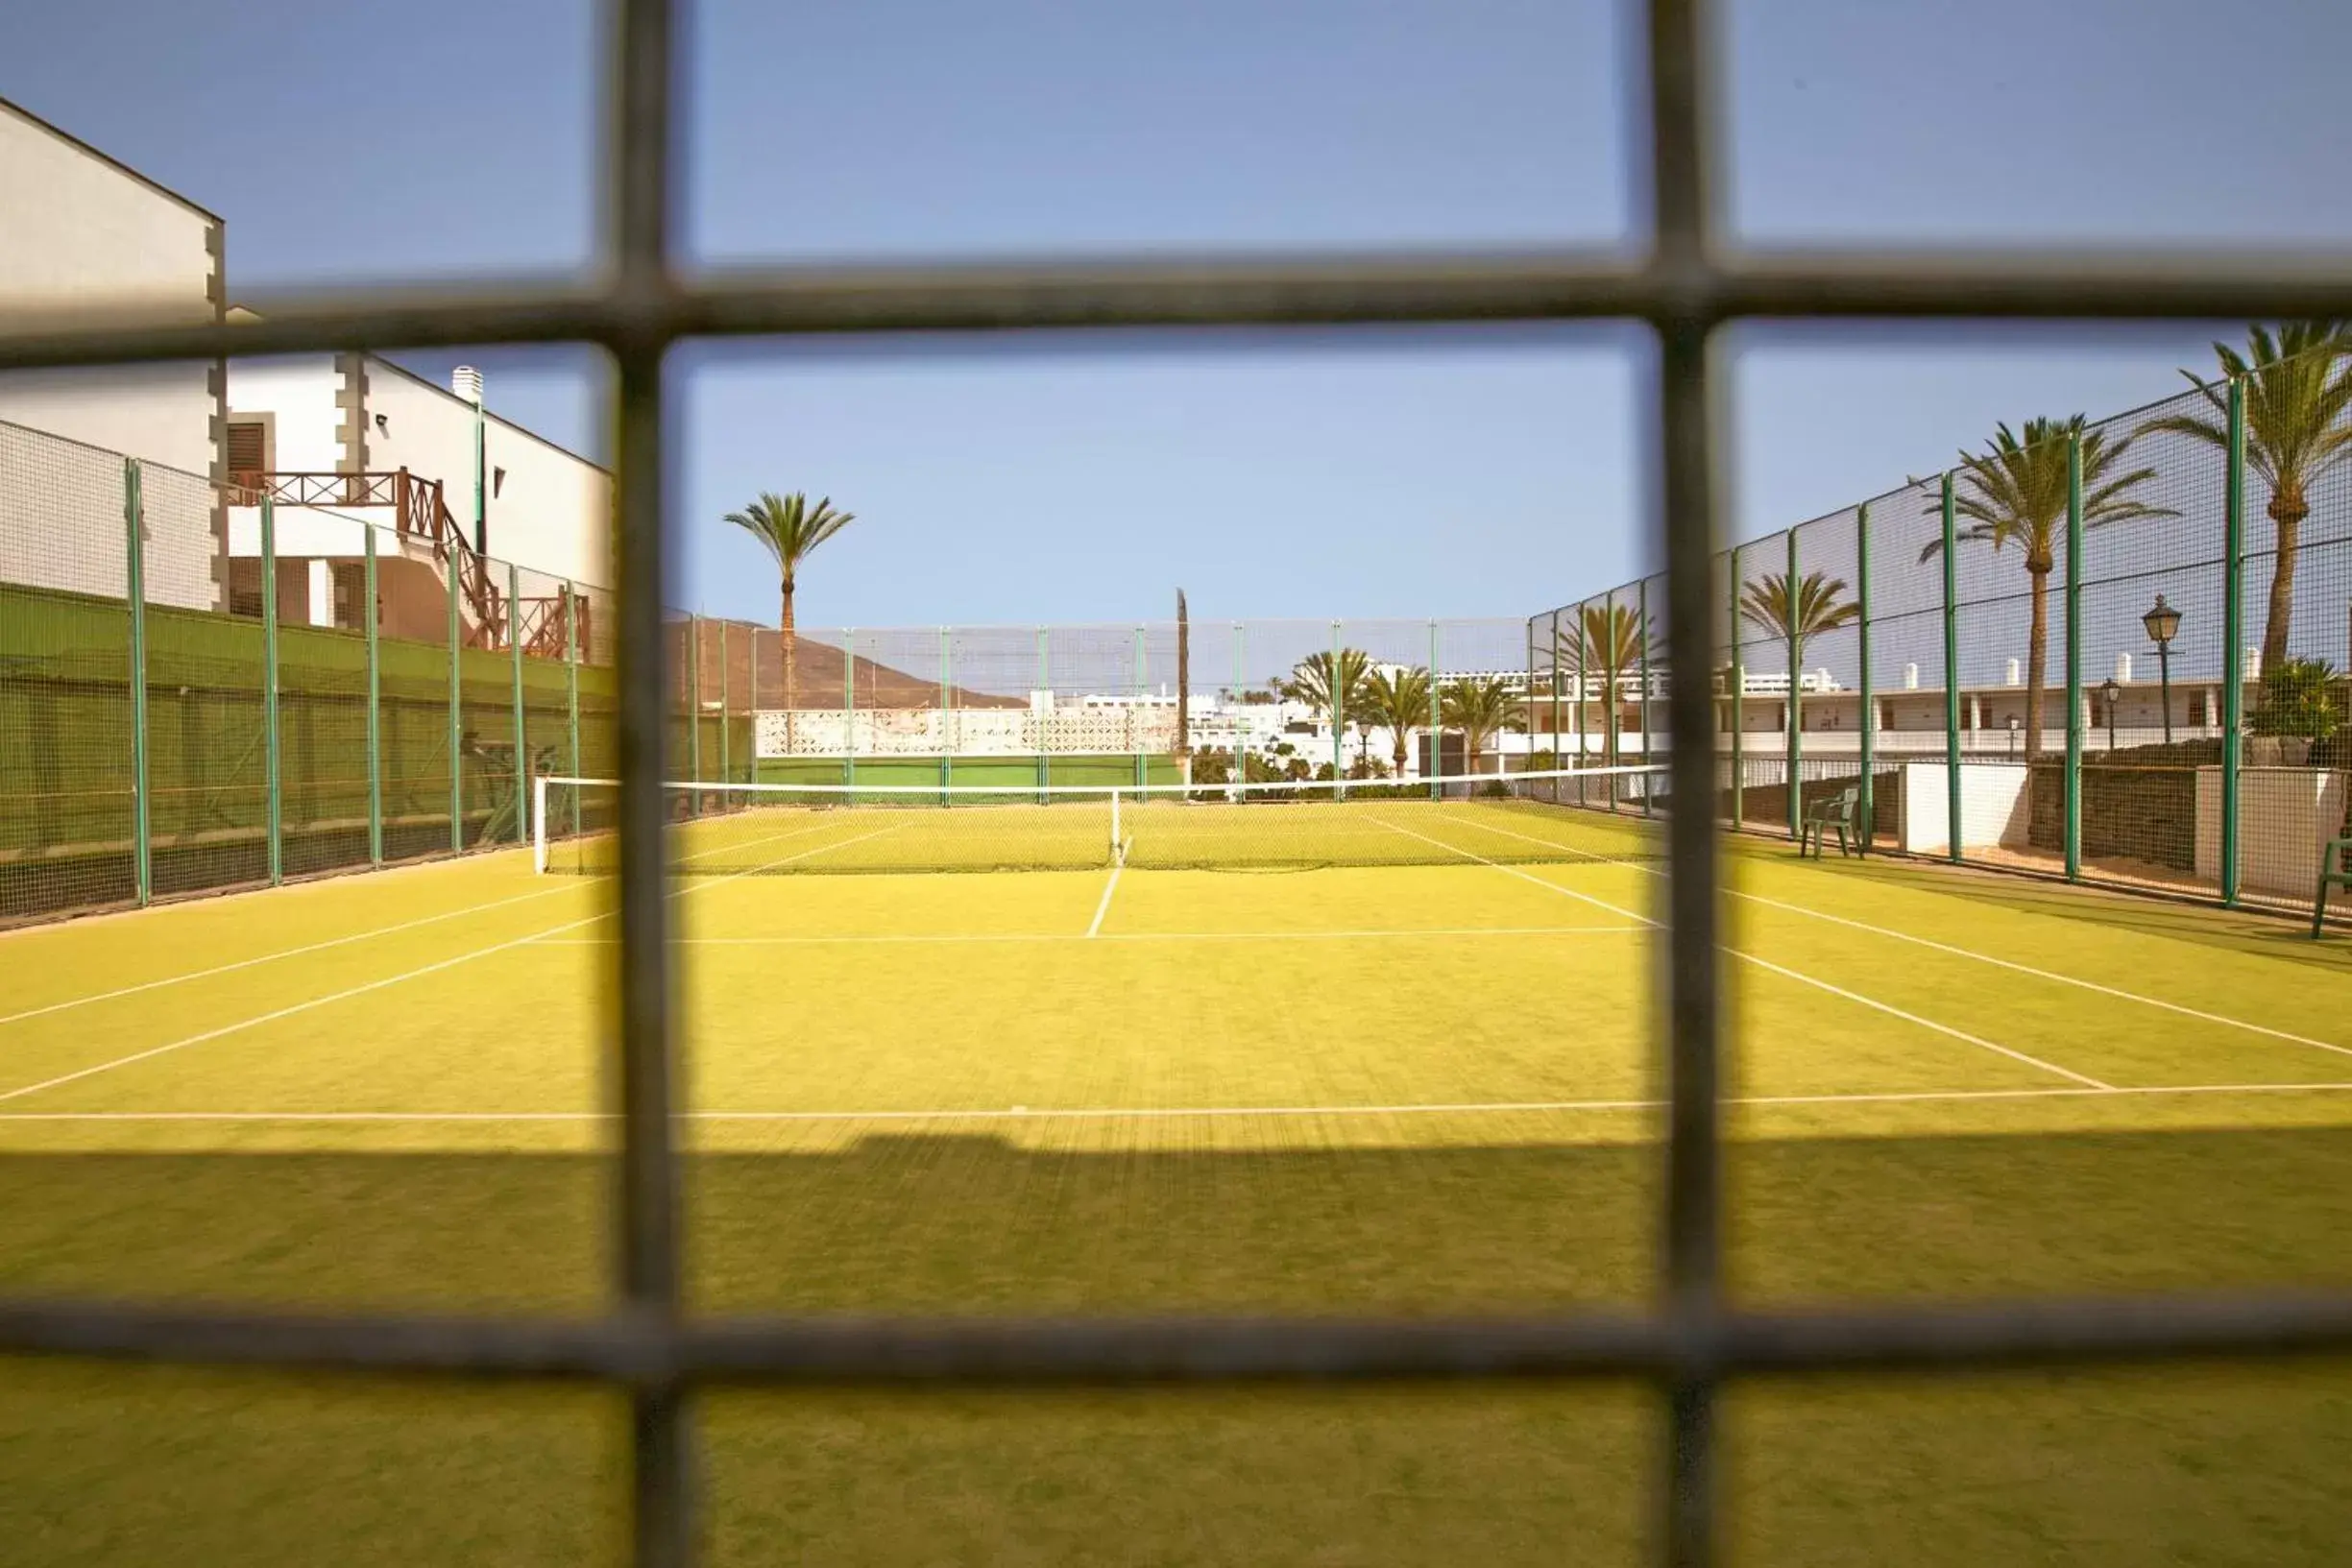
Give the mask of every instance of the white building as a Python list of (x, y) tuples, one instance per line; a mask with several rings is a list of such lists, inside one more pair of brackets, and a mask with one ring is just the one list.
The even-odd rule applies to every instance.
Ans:
[[(125, 590), (121, 453), (159, 467), (146, 482), (146, 590), (155, 602), (206, 609), (220, 603), (226, 519), (211, 488), (221, 479), (226, 376), (218, 364), (182, 363), (0, 374), (0, 421), (23, 429), (0, 432), (0, 580), (119, 597)], [(0, 99), (0, 316), (131, 311), (144, 318), (206, 323), (223, 320), (225, 231), (222, 219), (9, 102)], [(25, 434), (26, 430), (84, 445), (79, 450)]]
[(373, 354), (343, 353), (236, 361), (230, 364), (226, 440), (231, 498), (229, 543), (237, 598), (259, 594), (259, 500), (272, 498), (280, 615), (316, 625), (356, 624), (367, 524), (377, 527), (379, 607), (388, 635), (433, 639), (446, 624), (446, 570), (459, 573), (461, 636), (478, 645), (504, 646), (510, 561), (520, 567), (520, 628), (527, 646), (561, 642), (563, 591), (609, 586), (613, 480), (605, 469), (480, 407), (480, 375), (463, 368), (445, 389)]

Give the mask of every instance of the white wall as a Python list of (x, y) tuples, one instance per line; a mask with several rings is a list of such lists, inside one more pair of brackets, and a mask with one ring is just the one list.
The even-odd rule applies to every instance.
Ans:
[[(505, 470), (504, 479), (487, 504), (489, 555), (553, 577), (590, 586), (612, 586), (610, 556), (611, 477), (600, 468), (521, 428), (492, 417), (485, 439), (487, 469)], [(405, 467), (418, 475), (443, 481), (448, 504), (471, 538), (473, 501), (473, 407), (450, 393), (376, 358), (365, 360), (366, 469), (373, 471)]]
[[(0, 102), (0, 314), (128, 308), (198, 322), (217, 320), (221, 307), (219, 220), (11, 106)], [(213, 509), (204, 488), (215, 470), (217, 400), (213, 367), (198, 364), (0, 374), (0, 420), (181, 470), (150, 478), (147, 573), (151, 599), (204, 608), (215, 603)], [(84, 505), (79, 476), (66, 489), (73, 505), (42, 504), (63, 484), (54, 453), (20, 440), (11, 444), (0, 484), (13, 498), (0, 527), (19, 536), (0, 543), (0, 577), (80, 591), (120, 594), (123, 585), (119, 458), (111, 462), (113, 497), (110, 506)]]
[[(2343, 774), (2316, 768), (2248, 768), (2242, 769), (2240, 783), (2241, 828), (2239, 853), (2240, 885), (2243, 891), (2309, 898), (2315, 891), (2321, 851), (2344, 820)], [(2214, 766), (2197, 769), (2195, 819), (2195, 875), (2204, 881), (2217, 881), (2219, 876), (2220, 824), (2220, 768)]]
[(278, 472), (331, 472), (344, 470), (337, 393), (340, 385), (334, 355), (321, 354), (297, 357), (231, 360), (227, 371), (229, 418), (259, 417), (271, 427), (270, 467)]
[[(2024, 848), (2028, 842), (2029, 811), (2028, 770), (2021, 765), (1963, 762), (1960, 767), (1962, 849), (1996, 847)], [(1901, 829), (1901, 848), (1911, 853), (1950, 854), (1949, 774), (1943, 762), (1903, 764), (1903, 818)]]

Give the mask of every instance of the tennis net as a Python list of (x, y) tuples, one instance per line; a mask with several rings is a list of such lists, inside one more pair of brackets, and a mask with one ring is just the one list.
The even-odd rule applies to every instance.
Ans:
[[(1116, 864), (1161, 869), (1289, 869), (1491, 862), (1512, 864), (1651, 857), (1662, 853), (1664, 769), (1624, 766), (1416, 780), (1130, 785), (955, 785), (677, 783), (666, 785), (676, 867), (686, 875), (728, 876), (839, 873), (1086, 869)], [(535, 782), (534, 859), (541, 872), (595, 875), (613, 868), (618, 785), (609, 781), (555, 777)]]

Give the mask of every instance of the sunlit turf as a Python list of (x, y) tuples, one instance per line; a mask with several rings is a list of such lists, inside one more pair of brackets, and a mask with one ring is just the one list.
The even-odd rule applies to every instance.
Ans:
[[(1104, 873), (688, 878), (678, 893), (690, 1294), (705, 1310), (1439, 1312), (1638, 1302), (1652, 1291), (1659, 1200), (1652, 1027), (1657, 864), (1503, 864), (1456, 818), (1463, 864), (1268, 873), (1128, 870), (1104, 909)], [(611, 1277), (601, 990), (615, 953), (601, 886), (498, 856), (0, 935), (0, 1286), (10, 1291), (517, 1313), (594, 1311)], [(2289, 925), (1918, 866), (1806, 864), (1753, 850), (1734, 856), (1731, 1277), (1745, 1298), (1782, 1301), (2352, 1282), (2351, 947), (2308, 943)], [(1642, 1389), (1571, 1387), (1030, 1395), (712, 1394), (702, 1406), (713, 1561), (1631, 1561), (1645, 1540), (1658, 1423)], [(2334, 1562), (2352, 1506), (2352, 1369), (2335, 1364), (1741, 1387), (1728, 1423), (1734, 1539), (1748, 1562)], [(624, 1415), (612, 1396), (15, 1362), (0, 1363), (0, 1531), (9, 1562), (571, 1562), (616, 1556)]]

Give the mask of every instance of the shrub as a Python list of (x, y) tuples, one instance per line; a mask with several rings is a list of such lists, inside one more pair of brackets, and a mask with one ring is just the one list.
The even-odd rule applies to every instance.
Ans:
[(2324, 659), (2289, 658), (2263, 673), (2261, 702), (2249, 725), (2255, 735), (2322, 738), (2333, 735), (2340, 723), (2335, 670)]

